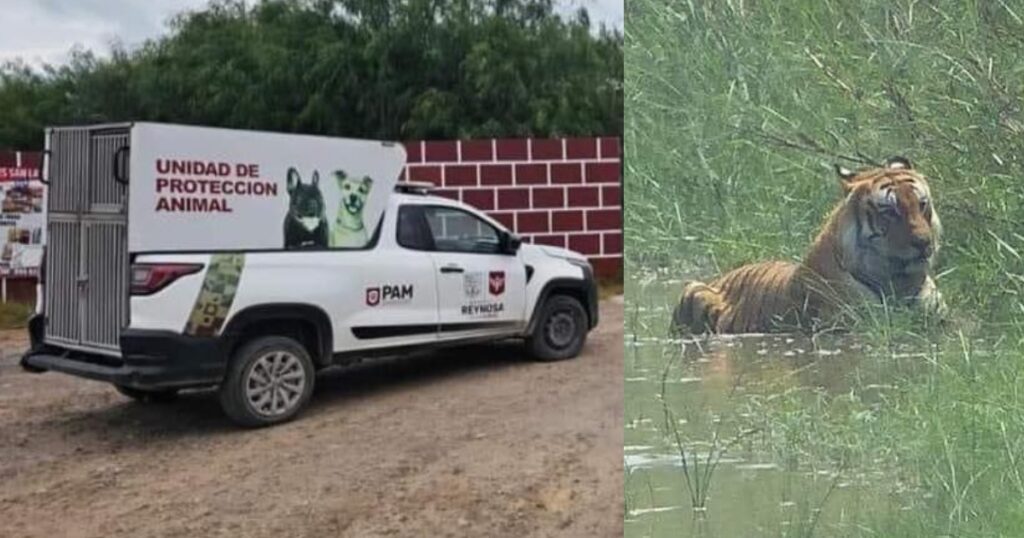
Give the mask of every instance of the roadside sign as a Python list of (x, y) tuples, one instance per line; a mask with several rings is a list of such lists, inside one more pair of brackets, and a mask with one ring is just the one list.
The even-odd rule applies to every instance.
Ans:
[(36, 165), (39, 154), (18, 152), (0, 152), (0, 277), (37, 277), (41, 259), (45, 218), (45, 190)]

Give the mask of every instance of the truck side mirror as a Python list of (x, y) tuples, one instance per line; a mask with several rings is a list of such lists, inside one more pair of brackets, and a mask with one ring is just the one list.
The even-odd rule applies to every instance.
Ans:
[(522, 243), (522, 239), (516, 235), (508, 232), (502, 232), (500, 238), (500, 252), (507, 254), (515, 254), (519, 249)]

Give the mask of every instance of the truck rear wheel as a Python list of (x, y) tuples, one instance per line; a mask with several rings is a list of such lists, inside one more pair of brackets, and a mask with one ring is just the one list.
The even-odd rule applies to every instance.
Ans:
[(555, 295), (548, 298), (541, 307), (541, 311), (533, 331), (526, 340), (527, 348), (534, 358), (544, 361), (551, 361), (577, 357), (585, 342), (588, 330), (587, 314), (583, 306), (576, 298), (566, 295)]
[(178, 389), (141, 389), (120, 385), (115, 385), (115, 389), (121, 394), (137, 401), (149, 403), (161, 403), (173, 401), (177, 398), (178, 393)]
[(315, 372), (310, 356), (304, 347), (293, 339), (279, 336), (258, 337), (242, 346), (233, 356), (226, 375), (219, 391), (221, 405), (225, 413), (235, 422), (248, 427), (265, 426), (283, 422), (292, 418), (306, 405), (313, 391)]

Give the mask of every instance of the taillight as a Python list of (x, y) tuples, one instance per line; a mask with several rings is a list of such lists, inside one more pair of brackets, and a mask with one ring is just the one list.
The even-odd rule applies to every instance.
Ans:
[(203, 268), (203, 264), (163, 263), (138, 263), (132, 265), (131, 282), (131, 295), (149, 295), (161, 290), (180, 278), (198, 272)]

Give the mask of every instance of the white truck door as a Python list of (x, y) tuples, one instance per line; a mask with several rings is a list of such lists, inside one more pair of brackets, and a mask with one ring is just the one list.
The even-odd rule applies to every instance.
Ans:
[(357, 281), (361, 283), (354, 307), (345, 310), (351, 314), (340, 326), (349, 327), (353, 341), (343, 343), (351, 350), (424, 344), (436, 341), (438, 320), (437, 303), (437, 292), (433, 264), (428, 253), (396, 249), (389, 249), (362, 258), (358, 265), (347, 269), (357, 273)]
[(471, 212), (455, 207), (439, 205), (420, 205), (432, 243), (431, 255), (436, 272), (440, 323), (439, 328), (441, 340), (457, 339), (519, 332), (525, 324), (525, 309), (526, 273), (524, 264), (517, 255), (500, 252), (500, 230)]

